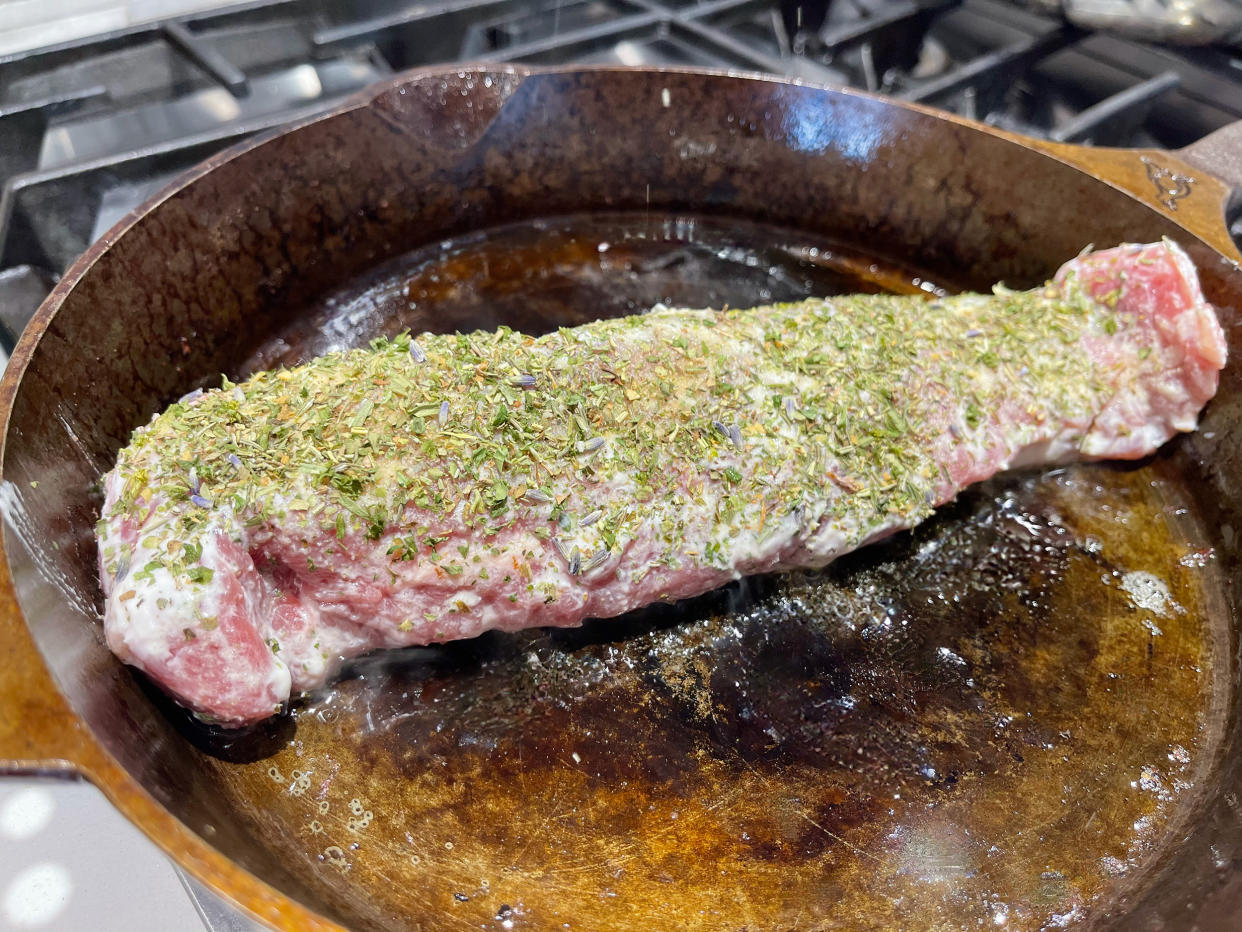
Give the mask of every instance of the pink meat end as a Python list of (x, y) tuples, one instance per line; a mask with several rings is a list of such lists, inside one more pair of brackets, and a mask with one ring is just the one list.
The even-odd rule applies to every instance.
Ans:
[[(1213, 307), (1204, 299), (1194, 265), (1181, 248), (1168, 241), (1141, 246), (1124, 246), (1093, 253), (1065, 264), (1053, 281), (1069, 288), (1075, 280), (1089, 295), (1119, 315), (1131, 315), (1137, 320), (1137, 341), (1154, 348), (1151, 365), (1141, 370), (1137, 378), (1120, 380), (1117, 393), (1096, 417), (1079, 450), (1084, 458), (1134, 459), (1148, 455), (1178, 432), (1194, 430), (1201, 409), (1215, 394), (1227, 354), (1225, 338)], [(1122, 360), (1118, 341), (1088, 337), (1084, 346), (1100, 366), (1113, 366)]]
[(264, 616), (270, 613), (265, 582), (246, 551), (218, 533), (215, 548), (203, 564), (213, 571), (212, 583), (203, 593), (215, 623), (209, 631), (198, 625), (192, 629), (178, 623), (177, 610), (137, 604), (141, 597), (122, 587), (109, 586), (106, 632), (107, 645), (121, 660), (139, 667), (183, 704), (209, 718), (227, 725), (249, 724), (272, 716), (290, 696), (291, 679), (282, 664), (273, 654), (263, 634)]

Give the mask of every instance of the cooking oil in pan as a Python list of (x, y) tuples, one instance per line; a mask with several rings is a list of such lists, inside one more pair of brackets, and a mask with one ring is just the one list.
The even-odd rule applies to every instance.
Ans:
[[(1136, 886), (1187, 815), (1213, 754), (1225, 699), (1213, 659), (1225, 617), (1213, 581), (1216, 568), (1171, 471), (1159, 460), (1141, 467), (1089, 466), (999, 479), (969, 491), (924, 526), (816, 572), (748, 580), (701, 598), (567, 631), (533, 631), (362, 660), (337, 687), (294, 708), (294, 727), (251, 763), (215, 762), (221, 788), (253, 811), (255, 836), (290, 858), (344, 922), (375, 929), (1052, 929), (1087, 923)], [(693, 219), (594, 218), (514, 228), (418, 255), (335, 299), (253, 361), (266, 366), (404, 327), (445, 329), (505, 322), (533, 330), (655, 303), (750, 304), (818, 291), (936, 289), (913, 275), (777, 231)]]
[(593, 215), (535, 222), (470, 235), (404, 256), (329, 296), (256, 352), (242, 367), (241, 374), (310, 358), (333, 350), (366, 345), (374, 336), (399, 332), (492, 329), (502, 322), (522, 332), (537, 333), (601, 318), (641, 313), (656, 305), (704, 307), (749, 306), (816, 295), (859, 292), (944, 293), (932, 280), (845, 247), (805, 241), (796, 234), (757, 225), (689, 216), (659, 217)]

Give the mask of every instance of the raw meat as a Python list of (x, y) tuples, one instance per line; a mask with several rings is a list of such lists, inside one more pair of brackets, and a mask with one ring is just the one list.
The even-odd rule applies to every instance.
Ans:
[(569, 625), (703, 592), (744, 574), (815, 566), (921, 520), (966, 485), (1008, 468), (1091, 458), (1145, 456), (1178, 431), (1191, 431), (1226, 359), (1222, 332), (1185, 254), (1170, 243), (1098, 251), (1070, 262), (1040, 290), (944, 298), (852, 296), (736, 311), (665, 309), (531, 338), (511, 331), (393, 338), (185, 398), (138, 430), (107, 478), (99, 545), (109, 647), (206, 719), (237, 726), (272, 716), (293, 693), (322, 685), (348, 657), (370, 650), (472, 637), (492, 628)]

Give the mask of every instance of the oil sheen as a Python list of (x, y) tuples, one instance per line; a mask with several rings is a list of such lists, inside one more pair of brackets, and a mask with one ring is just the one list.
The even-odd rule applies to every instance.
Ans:
[[(366, 929), (1058, 929), (1097, 918), (1135, 886), (1175, 837), (1213, 760), (1227, 698), (1219, 657), (1226, 625), (1215, 562), (1175, 475), (1160, 456), (1137, 466), (1094, 465), (1004, 476), (968, 491), (916, 530), (851, 555), (820, 572), (750, 579), (698, 599), (560, 631), (531, 631), (360, 660), (333, 690), (301, 701), (290, 717), (246, 738), (214, 739), (216, 781), (239, 807), (264, 797), (267, 806), (250, 810), (255, 836), (283, 848), (317, 899), (341, 921)], [(421, 250), (330, 297), (248, 362), (249, 369), (290, 362), (408, 328), (440, 330), (509, 325), (534, 332), (665, 303), (730, 307), (856, 290), (942, 293), (953, 285), (786, 231), (704, 217), (573, 217), (508, 228)]]

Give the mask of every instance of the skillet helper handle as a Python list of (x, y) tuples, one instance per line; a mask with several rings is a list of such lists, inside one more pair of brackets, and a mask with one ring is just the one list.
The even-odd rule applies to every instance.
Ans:
[(1172, 151), (1099, 148), (1043, 141), (1035, 142), (1036, 147), (1138, 197), (1231, 259), (1242, 262), (1242, 255), (1230, 236), (1227, 219), (1230, 208), (1242, 204), (1242, 121), (1236, 121), (1181, 149)]
[(1205, 137), (1175, 152), (1179, 158), (1231, 187), (1233, 202), (1228, 206), (1233, 207), (1242, 202), (1242, 119), (1219, 129)]
[(90, 740), (83, 724), (74, 714), (53, 680), (22, 618), (11, 592), (0, 587), (0, 773), (74, 776), (83, 774), (82, 762), (87, 757)]

